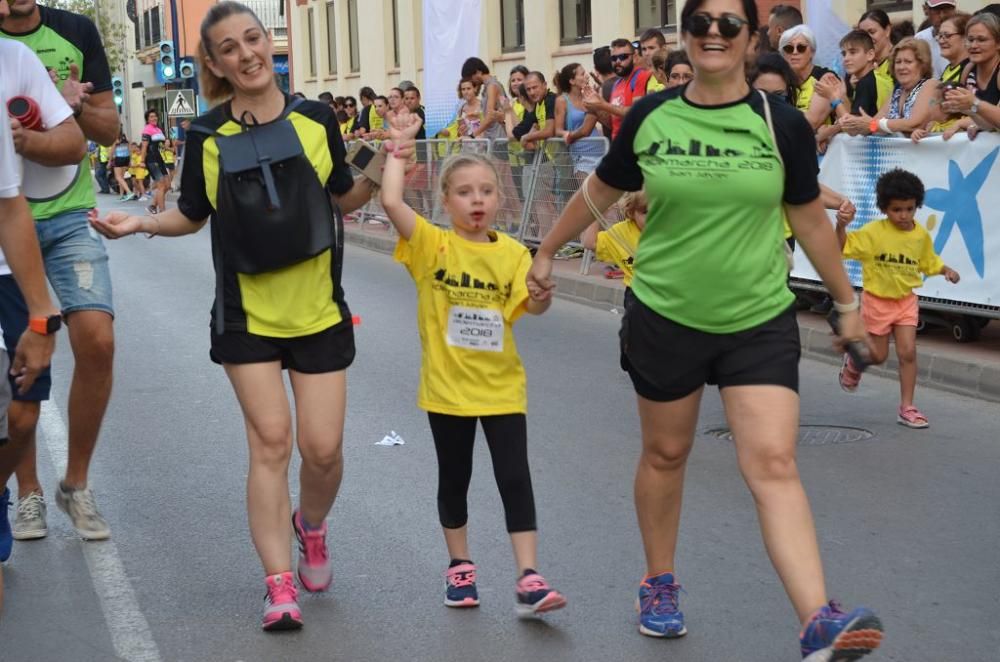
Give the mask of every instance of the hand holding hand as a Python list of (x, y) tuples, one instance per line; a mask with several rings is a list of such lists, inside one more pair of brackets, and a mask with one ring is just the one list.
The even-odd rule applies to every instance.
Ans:
[(535, 257), (526, 278), (529, 295), (534, 301), (544, 301), (551, 298), (556, 284), (551, 280), (552, 262), (551, 258), (538, 253)]
[(856, 207), (850, 200), (845, 199), (841, 204), (836, 213), (836, 218), (838, 225), (845, 227), (849, 225), (854, 219), (856, 215)]

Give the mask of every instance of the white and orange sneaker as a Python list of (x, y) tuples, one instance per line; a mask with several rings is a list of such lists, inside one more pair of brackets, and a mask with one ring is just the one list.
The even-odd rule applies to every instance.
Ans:
[(332, 582), (332, 571), (326, 542), (327, 526), (325, 520), (321, 529), (313, 530), (305, 526), (299, 511), (294, 511), (292, 519), (294, 532), (299, 544), (300, 555), (297, 572), (300, 583), (308, 592), (321, 592), (327, 590)]
[(266, 631), (292, 630), (301, 628), (303, 624), (301, 613), (297, 600), (297, 590), (294, 584), (292, 573), (288, 571), (266, 577), (267, 592), (265, 598), (265, 608), (262, 620), (262, 628)]

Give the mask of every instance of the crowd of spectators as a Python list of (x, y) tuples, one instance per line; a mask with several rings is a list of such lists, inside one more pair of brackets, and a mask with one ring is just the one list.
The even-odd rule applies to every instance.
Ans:
[[(992, 4), (971, 15), (958, 11), (954, 0), (928, 0), (924, 4), (926, 21), (915, 29), (910, 21), (894, 24), (882, 9), (867, 10), (839, 43), (840, 62), (816, 62), (820, 44), (798, 9), (781, 3), (772, 8), (767, 26), (760, 29), (754, 53), (748, 54), (748, 77), (756, 88), (781, 96), (803, 112), (814, 128), (821, 153), (834, 135), (907, 135), (916, 142), (938, 133), (946, 139), (964, 131), (973, 139), (978, 132), (1000, 128), (1000, 4)], [(693, 72), (683, 49), (671, 50), (661, 32), (651, 28), (635, 39), (619, 38), (595, 50), (591, 69), (576, 61), (549, 76), (520, 65), (513, 68), (504, 86), (480, 58), (469, 58), (460, 69), (453, 120), (435, 136), (449, 140), (508, 139), (512, 144), (506, 153), (514, 166), (518, 154), (544, 140), (560, 138), (570, 146), (576, 171), (584, 175), (595, 168), (602, 147), (582, 138), (597, 136), (614, 138), (628, 109), (641, 96), (689, 83)], [(357, 96), (335, 97), (327, 91), (319, 96), (337, 112), (344, 138), (385, 139), (387, 114), (403, 106), (424, 117), (420, 90), (408, 80), (382, 95), (364, 86)]]

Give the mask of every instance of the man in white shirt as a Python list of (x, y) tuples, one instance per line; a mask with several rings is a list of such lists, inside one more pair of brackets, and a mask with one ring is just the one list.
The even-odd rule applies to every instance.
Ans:
[[(7, 443), (7, 413), (12, 387), (22, 391), (29, 389), (40, 372), (48, 367), (55, 345), (55, 330), (60, 320), (58, 312), (49, 297), (39, 244), (27, 201), (20, 192), (20, 163), (15, 151), (10, 123), (0, 120), (0, 246), (9, 256), (9, 265), (25, 299), (31, 320), (30, 330), (21, 335), (16, 345), (13, 361), (9, 361), (7, 349), (0, 343), (0, 369), (5, 373), (0, 380), (0, 474), (9, 475), (19, 459), (19, 453)], [(6, 516), (7, 500), (0, 502), (0, 528), (7, 526), (6, 537), (1, 529), (0, 536), (10, 539)], [(0, 81), (11, 74), (0, 60)], [(0, 87), (0, 110), (6, 110), (6, 97)], [(0, 610), (3, 602), (2, 569), (0, 571)], [(43, 323), (45, 334), (33, 329), (43, 327), (34, 323), (36, 319)], [(10, 550), (7, 543), (7, 550), (0, 549), (0, 555), (9, 556)], [(12, 385), (5, 377), (10, 372), (14, 379)]]
[(931, 50), (935, 78), (940, 78), (949, 63), (941, 54), (939, 45), (936, 38), (937, 33), (941, 24), (956, 12), (956, 0), (927, 0), (924, 4), (924, 8), (931, 23), (931, 26), (917, 33), (915, 37), (928, 43)]
[[(4, 147), (10, 146), (5, 154), (4, 189), (10, 217), (21, 214), (28, 219), (34, 234), (32, 244), (37, 252), (39, 245), (29, 207), (25, 203), (22, 169), (30, 161), (33, 169), (30, 174), (32, 188), (43, 193), (49, 180), (59, 179), (57, 166), (72, 166), (79, 163), (85, 148), (83, 134), (74, 119), (72, 110), (53, 83), (43, 64), (27, 46), (15, 41), (0, 39), (0, 94), (5, 100), (23, 96), (38, 105), (39, 130), (30, 130), (15, 119), (7, 117), (7, 104), (0, 105), (0, 127), (5, 137)], [(22, 456), (33, 438), (23, 432), (30, 426), (23, 422), (26, 416), (37, 415), (41, 401), (47, 399), (51, 381), (47, 369), (32, 374), (30, 380), (20, 384), (0, 374), (0, 381), (12, 393), (14, 402), (3, 406), (3, 437), (8, 440), (0, 450), (0, 561), (4, 561), (10, 556), (12, 532), (9, 524), (7, 508), (11, 496), (5, 485), (14, 469), (9, 460)], [(52, 313), (57, 315), (52, 322), (35, 314), (39, 303), (37, 291), (29, 297), (21, 280), (11, 275), (14, 259), (9, 262), (0, 251), (0, 326), (5, 330), (0, 338), (8, 348), (26, 339), (30, 342), (34, 336), (53, 333), (52, 326), (61, 322), (54, 306)], [(43, 271), (42, 289), (45, 304), (51, 307)], [(0, 212), (0, 217), (7, 217), (7, 212)]]

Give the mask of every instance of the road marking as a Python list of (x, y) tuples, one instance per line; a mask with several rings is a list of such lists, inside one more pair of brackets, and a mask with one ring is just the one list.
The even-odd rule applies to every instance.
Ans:
[[(130, 662), (161, 662), (161, 656), (146, 619), (140, 610), (133, 588), (129, 581), (115, 543), (109, 540), (86, 542), (82, 545), (83, 551), (116, 653), (121, 658)], [(68, 438), (65, 424), (56, 404), (50, 400), (42, 402), (39, 423), (45, 445), (58, 476), (65, 475), (68, 450)]]

